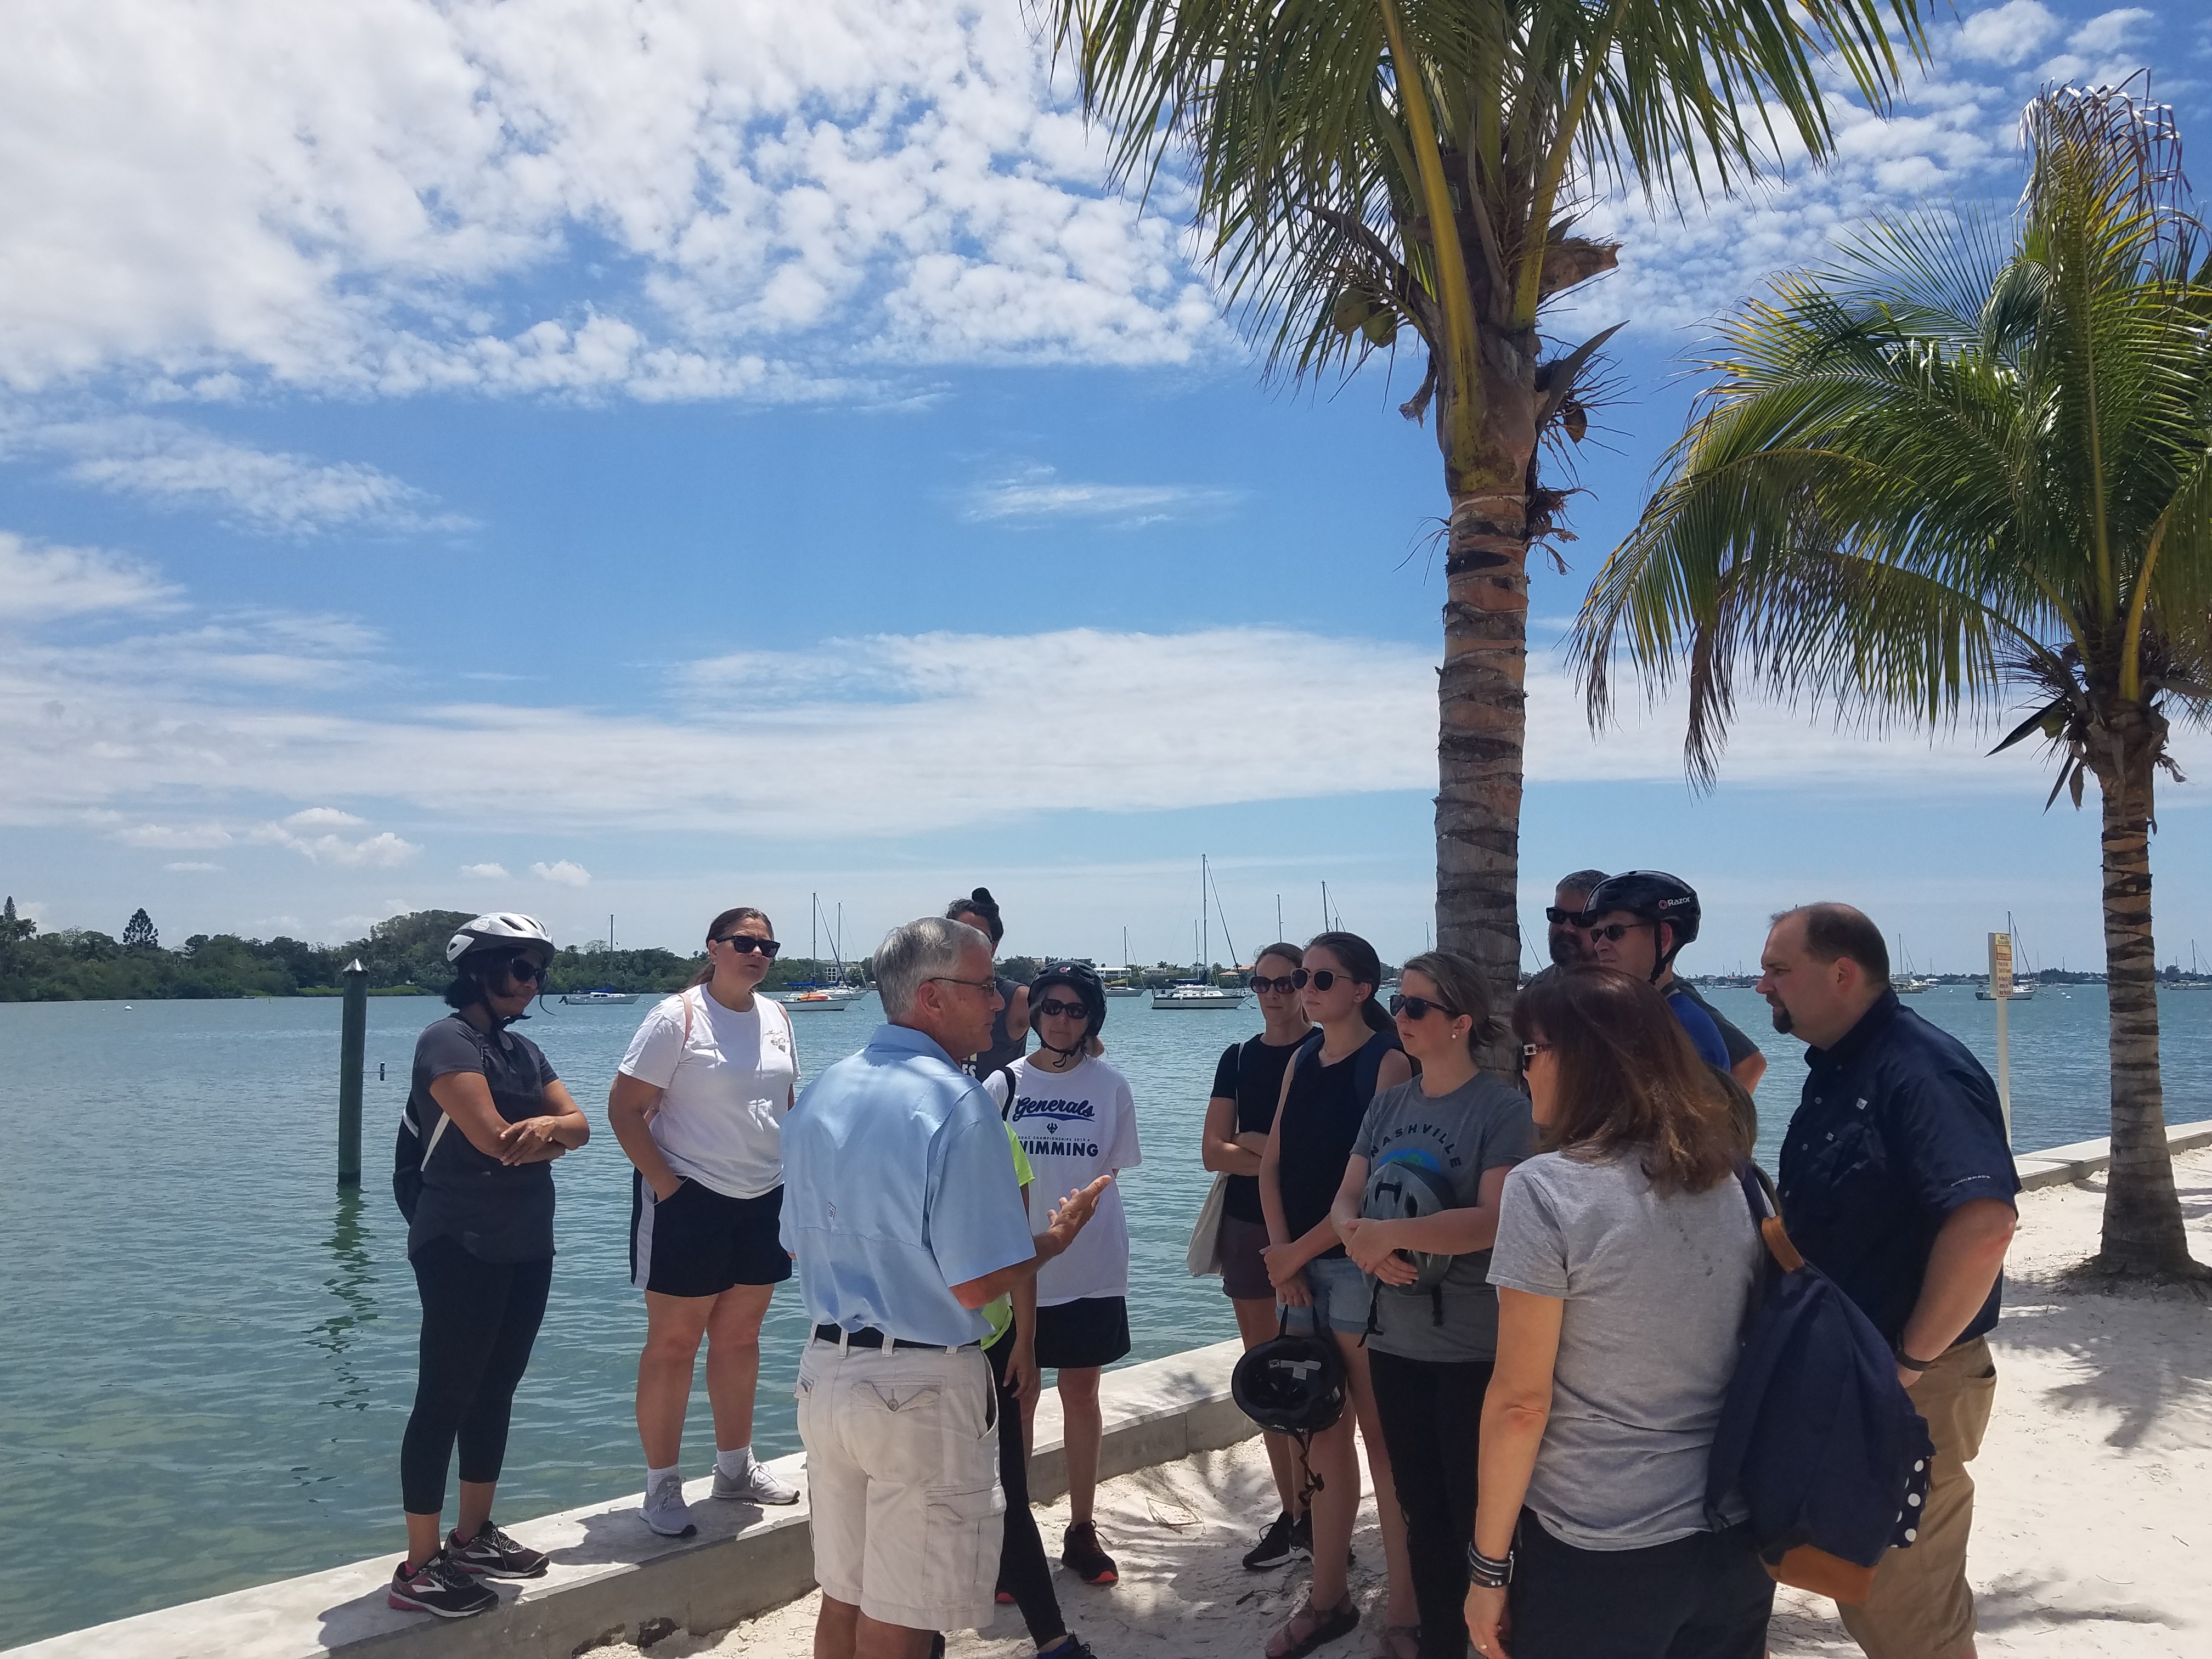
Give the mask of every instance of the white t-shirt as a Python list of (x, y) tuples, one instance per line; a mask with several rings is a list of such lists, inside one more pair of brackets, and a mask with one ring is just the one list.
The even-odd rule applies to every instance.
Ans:
[[(779, 1003), (757, 993), (751, 1011), (731, 1011), (700, 986), (663, 1000), (648, 1013), (634, 1036), (618, 1069), (623, 1073), (665, 1091), (648, 1130), (673, 1170), (727, 1197), (760, 1197), (781, 1184), (781, 1130), (796, 1077), (796, 1058), (787, 1015)], [(685, 1042), (685, 1001), (690, 1005), (690, 1040)]]
[[(1127, 1170), (1141, 1163), (1133, 1096), (1126, 1080), (1115, 1066), (1088, 1056), (1066, 1073), (1048, 1073), (1026, 1057), (1012, 1064), (1015, 1098), (1008, 1122), (1036, 1173), (1031, 1191), (1033, 1224), (1041, 1227), (1046, 1216), (1069, 1192), (1109, 1171)], [(1043, 1307), (1091, 1297), (1126, 1297), (1127, 1291), (1129, 1249), (1126, 1215), (1117, 1180), (1101, 1197), (1093, 1217), (1064, 1254), (1042, 1266), (1037, 1275), (1037, 1303)], [(1005, 1082), (996, 1073), (988, 1081), (992, 1097), (1004, 1107)]]

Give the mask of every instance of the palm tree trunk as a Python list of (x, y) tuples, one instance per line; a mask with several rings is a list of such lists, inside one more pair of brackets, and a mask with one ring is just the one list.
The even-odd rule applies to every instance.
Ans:
[[(1448, 597), (1443, 608), (1444, 656), (1439, 678), (1439, 792), (1436, 804), (1438, 945), (1464, 953), (1477, 964), (1501, 1010), (1510, 1004), (1517, 981), (1521, 949), (1517, 918), (1518, 836), (1523, 775), (1528, 529), (1525, 488), (1454, 491), (1448, 545)], [(1502, 1040), (1484, 1060), (1510, 1072), (1510, 1046)], [(1526, 477), (1525, 458), (1520, 469), (1499, 468), (1509, 476)]]
[(2102, 1272), (2134, 1276), (2208, 1277), (2212, 1272), (2193, 1261), (2189, 1252), (2163, 1114), (2148, 844), (2152, 807), (2154, 744), (2141, 707), (2119, 708), (2092, 741), (2102, 802), (2103, 915), (2107, 963), (2111, 1094), (2111, 1155), (2100, 1254), (2091, 1266)]

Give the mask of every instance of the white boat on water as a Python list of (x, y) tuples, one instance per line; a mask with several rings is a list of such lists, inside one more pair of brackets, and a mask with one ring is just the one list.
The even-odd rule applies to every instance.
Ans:
[(2033, 1000), (2037, 988), (2036, 983), (2015, 981), (2008, 995), (2000, 998), (1992, 993), (1985, 985), (1977, 989), (1975, 994), (1977, 1000), (1987, 1002), (2001, 1000), (2010, 1002), (2022, 1002)]
[(1198, 984), (1186, 984), (1154, 991), (1151, 1005), (1154, 1009), (1198, 1010), (1238, 1007), (1242, 1005), (1246, 993), (1237, 988)]
[(1109, 998), (1136, 998), (1144, 994), (1143, 987), (1122, 984), (1109, 984), (1103, 987), (1105, 995)]
[(842, 1009), (849, 1006), (867, 994), (865, 988), (809, 987), (788, 991), (777, 998), (788, 1011), (824, 1011)]
[(608, 989), (562, 994), (559, 1000), (562, 1004), (575, 1006), (619, 1006), (633, 1004), (639, 999), (636, 994), (622, 993)]

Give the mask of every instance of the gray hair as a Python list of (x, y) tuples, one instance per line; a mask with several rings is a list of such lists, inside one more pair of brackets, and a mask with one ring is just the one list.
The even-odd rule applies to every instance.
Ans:
[(957, 973), (963, 954), (978, 947), (988, 955), (991, 946), (988, 935), (965, 923), (933, 916), (916, 920), (893, 929), (878, 945), (872, 965), (877, 988), (886, 1015), (895, 1020), (910, 1016), (921, 985), (931, 978)]

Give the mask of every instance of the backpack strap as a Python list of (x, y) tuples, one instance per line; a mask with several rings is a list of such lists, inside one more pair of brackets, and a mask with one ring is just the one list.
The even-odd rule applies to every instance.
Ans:
[(1006, 1081), (1006, 1098), (1001, 1102), (994, 1101), (1000, 1105), (1002, 1122), (1010, 1121), (1011, 1109), (1016, 1097), (1016, 1082), (1011, 1065), (1002, 1065), (990, 1073), (981, 1080), (987, 1093), (990, 1093), (990, 1085), (1003, 1076)]
[(1735, 1173), (1753, 1222), (1770, 1255), (1784, 1273), (1797, 1273), (1804, 1265), (1804, 1260), (1789, 1237), (1780, 1218), (1775, 1194), (1764, 1171), (1750, 1160), (1740, 1164)]
[(1356, 1065), (1355, 1079), (1356, 1096), (1363, 1109), (1370, 1103), (1376, 1091), (1380, 1069), (1384, 1055), (1399, 1050), (1401, 1045), (1387, 1033), (1375, 1032), (1359, 1051)]

